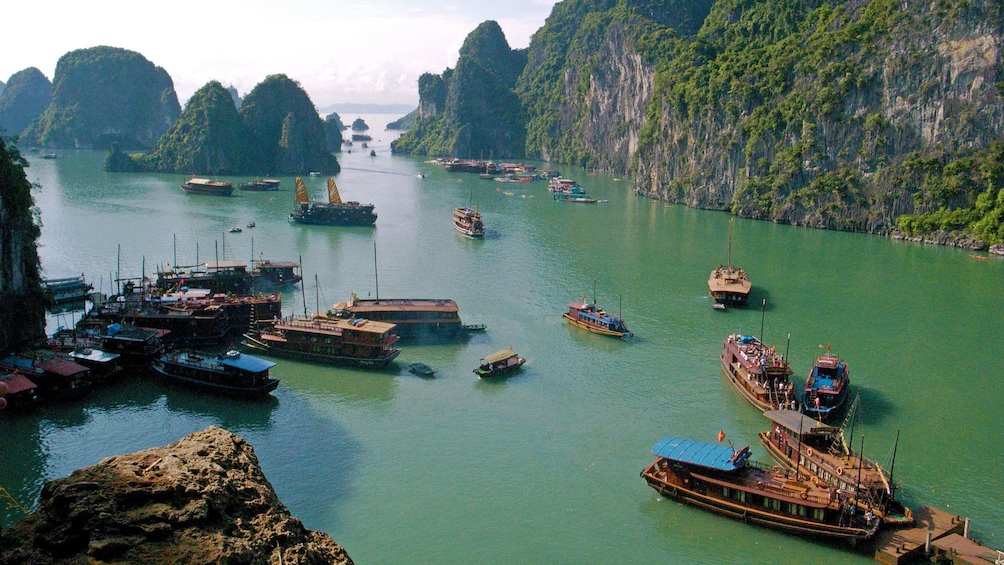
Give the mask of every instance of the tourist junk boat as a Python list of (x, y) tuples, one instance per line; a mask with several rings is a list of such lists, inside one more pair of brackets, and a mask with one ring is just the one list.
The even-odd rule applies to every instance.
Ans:
[(92, 285), (86, 282), (82, 274), (78, 277), (73, 277), (50, 279), (46, 279), (42, 281), (44, 288), (52, 294), (53, 301), (57, 304), (84, 300), (93, 289)]
[(426, 340), (449, 340), (464, 336), (470, 331), (483, 330), (485, 326), (470, 326), (462, 324), (457, 303), (451, 299), (414, 299), (410, 298), (388, 299), (383, 298), (369, 299), (359, 299), (353, 292), (348, 302), (340, 302), (333, 305), (334, 317), (342, 319), (356, 319), (361, 318), (395, 325), (395, 333), (403, 339)]
[(243, 191), (270, 191), (279, 190), (280, 181), (276, 179), (256, 179), (244, 183), (240, 183), (237, 188)]
[(709, 292), (714, 300), (714, 309), (724, 309), (728, 306), (744, 306), (747, 302), (752, 286), (744, 270), (733, 266), (731, 262), (732, 234), (732, 222), (730, 219), (728, 242), (728, 265), (720, 266), (712, 271), (708, 280)]
[(185, 193), (193, 194), (223, 196), (230, 196), (234, 189), (232, 183), (223, 181), (216, 181), (208, 179), (198, 178), (192, 178), (180, 186)]
[(484, 238), (485, 234), (485, 229), (480, 212), (469, 206), (465, 208), (455, 208), (453, 216), (453, 224), (456, 231), (470, 238)]
[(820, 420), (825, 420), (829, 417), (840, 412), (848, 397), (850, 388), (848, 365), (838, 357), (831, 355), (829, 345), (827, 345), (827, 353), (818, 357), (806, 380), (802, 401), (802, 411)]
[(796, 474), (809, 474), (839, 492), (853, 495), (862, 512), (870, 511), (881, 519), (885, 525), (905, 525), (913, 522), (913, 513), (895, 498), (896, 489), (889, 474), (878, 464), (859, 453), (855, 454), (845, 440), (843, 428), (830, 426), (796, 411), (788, 410), (769, 410), (763, 413), (772, 423), (772, 428), (759, 434), (761, 442), (773, 459), (786, 471)]
[(260, 290), (264, 288), (276, 288), (296, 283), (302, 280), (301, 276), (297, 271), (299, 264), (294, 262), (272, 261), (265, 259), (253, 261), (252, 279), (254, 288)]
[(492, 378), (507, 375), (516, 371), (521, 368), (527, 359), (520, 357), (511, 347), (482, 358), (479, 367), (473, 371), (479, 378)]
[(216, 355), (194, 352), (170, 352), (160, 357), (151, 365), (155, 371), (171, 380), (184, 385), (236, 397), (262, 397), (275, 390), (280, 380), (269, 377), (269, 370), (276, 363), (231, 350), (224, 354)]
[(784, 357), (776, 353), (773, 347), (767, 347), (755, 336), (732, 334), (725, 339), (721, 357), (722, 368), (732, 384), (748, 401), (762, 411), (784, 407), (792, 408), (793, 401), (797, 405), (793, 391), (793, 384), (790, 380), (792, 370)]
[(316, 315), (310, 319), (297, 319), (292, 317), (273, 321), (270, 326), (245, 333), (243, 344), (247, 347), (268, 354), (301, 361), (371, 369), (379, 369), (385, 367), (398, 356), (401, 350), (390, 348), (399, 338), (394, 332), (395, 325), (386, 323), (362, 319), (349, 320), (331, 319)]
[(620, 316), (614, 317), (598, 307), (595, 298), (595, 289), (593, 303), (587, 302), (584, 295), (581, 303), (567, 303), (568, 311), (563, 314), (563, 318), (575, 326), (588, 331), (602, 335), (625, 338), (633, 335), (626, 327)]
[(314, 202), (309, 200), (302, 178), (297, 177), (295, 198), (296, 208), (290, 216), (290, 220), (298, 223), (316, 225), (343, 226), (368, 226), (373, 225), (377, 217), (372, 204), (363, 204), (353, 201), (343, 203), (334, 180), (329, 177), (328, 182), (328, 203)]
[(247, 295), (257, 291), (278, 288), (284, 285), (293, 284), (300, 281), (301, 277), (296, 271), (300, 266), (294, 262), (273, 261), (266, 259), (257, 259), (252, 262), (253, 268), (249, 271), (245, 262), (233, 260), (229, 261), (208, 261), (196, 266), (179, 266), (172, 270), (158, 271), (156, 287), (160, 292), (179, 291), (182, 287), (207, 290), (210, 294), (229, 293), (240, 295)]
[(881, 524), (881, 518), (859, 510), (859, 506), (852, 496), (815, 481), (791, 477), (749, 460), (749, 446), (737, 451), (731, 447), (666, 436), (651, 448), (657, 459), (640, 473), (648, 485), (664, 496), (738, 520), (811, 538), (862, 540), (874, 537)]

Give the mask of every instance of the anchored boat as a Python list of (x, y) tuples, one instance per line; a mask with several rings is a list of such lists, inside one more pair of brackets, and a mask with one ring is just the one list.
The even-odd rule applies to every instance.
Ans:
[(231, 350), (223, 354), (217, 355), (195, 352), (169, 352), (153, 362), (152, 366), (155, 371), (173, 381), (196, 388), (238, 397), (263, 397), (277, 388), (279, 380), (269, 377), (269, 370), (275, 363), (246, 354)]
[(746, 304), (752, 288), (751, 282), (743, 269), (733, 266), (731, 262), (732, 236), (732, 219), (729, 223), (728, 250), (728, 264), (720, 266), (712, 271), (708, 280), (709, 292), (714, 300), (714, 309), (724, 309), (728, 306), (742, 306)]
[(625, 338), (634, 335), (627, 328), (620, 316), (612, 316), (597, 306), (594, 286), (594, 299), (592, 303), (587, 302), (584, 295), (581, 303), (567, 303), (568, 311), (563, 314), (564, 319), (575, 326), (597, 334)]
[(272, 355), (303, 361), (368, 369), (379, 369), (385, 367), (398, 356), (400, 350), (389, 347), (399, 339), (394, 332), (395, 325), (363, 319), (348, 320), (340, 319), (334, 320), (316, 316), (310, 319), (287, 318), (273, 321), (269, 327), (248, 332), (243, 343), (246, 347)]
[(361, 204), (355, 201), (342, 202), (337, 186), (333, 178), (328, 178), (328, 203), (309, 201), (303, 179), (297, 176), (295, 183), (296, 187), (295, 198), (296, 207), (290, 216), (290, 220), (302, 224), (337, 226), (369, 226), (374, 224), (377, 218), (373, 204)]
[(514, 372), (521, 368), (527, 359), (520, 357), (511, 347), (507, 349), (502, 350), (481, 359), (480, 366), (473, 371), (479, 378), (492, 378), (506, 375)]
[(802, 411), (820, 420), (825, 420), (834, 414), (839, 413), (846, 402), (850, 392), (849, 370), (846, 362), (842, 361), (839, 357), (831, 355), (827, 344), (827, 353), (818, 357), (806, 380), (802, 401)]
[(785, 358), (775, 352), (775, 347), (768, 347), (757, 338), (750, 335), (732, 334), (725, 338), (721, 358), (721, 363), (723, 370), (735, 388), (751, 403), (762, 411), (784, 407), (797, 408), (791, 380), (792, 371)]

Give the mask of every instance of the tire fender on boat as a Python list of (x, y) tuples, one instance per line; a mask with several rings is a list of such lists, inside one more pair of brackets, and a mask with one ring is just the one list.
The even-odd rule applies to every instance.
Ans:
[(842, 467), (838, 467), (836, 471), (836, 472), (838, 476), (842, 476), (844, 474), (844, 470)]
[(761, 490), (764, 488), (764, 484), (762, 481), (758, 481), (756, 485), (758, 489), (762, 489)]
[(774, 465), (772, 468), (772, 472), (775, 473), (780, 473), (781, 470), (779, 466), (778, 465)]
[(813, 456), (814, 452), (813, 452), (812, 448), (807, 448), (807, 450), (806, 452), (809, 457)]
[(808, 498), (808, 494), (807, 492), (803, 492), (799, 494), (799, 497), (803, 500), (807, 500)]

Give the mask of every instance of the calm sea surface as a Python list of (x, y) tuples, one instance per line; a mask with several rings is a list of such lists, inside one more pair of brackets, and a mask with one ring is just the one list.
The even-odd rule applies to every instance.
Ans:
[[(460, 344), (405, 346), (396, 364), (384, 372), (362, 372), (280, 361), (272, 373), (282, 381), (271, 402), (249, 404), (205, 396), (134, 378), (75, 403), (50, 405), (26, 416), (0, 416), (0, 484), (25, 504), (35, 505), (43, 483), (112, 456), (170, 443), (212, 424), (248, 438), (280, 499), (311, 529), (323, 530), (344, 546), (357, 563), (870, 563), (851, 551), (767, 531), (661, 499), (637, 474), (652, 458), (650, 446), (667, 434), (712, 442), (720, 429), (736, 447), (751, 444), (756, 458), (769, 460), (756, 437), (768, 421), (737, 395), (722, 375), (718, 358), (724, 336), (734, 332), (758, 334), (789, 354), (799, 380), (827, 345), (847, 360), (863, 408), (855, 439), (865, 436), (865, 453), (888, 465), (897, 431), (902, 432), (894, 472), (909, 505), (929, 504), (973, 519), (973, 534), (991, 546), (1004, 547), (1004, 300), (1004, 263), (999, 257), (976, 261), (968, 251), (743, 220), (734, 221), (733, 262), (747, 269), (754, 284), (753, 303), (767, 309), (713, 311), (705, 282), (711, 269), (727, 261), (728, 216), (639, 198), (628, 180), (560, 167), (605, 204), (553, 203), (543, 183), (503, 184), (445, 171), (416, 158), (391, 156), (384, 123), (398, 116), (364, 116), (373, 129), (373, 157), (356, 143), (336, 179), (344, 199), (375, 203), (379, 218), (374, 229), (290, 225), (294, 177), (282, 177), (281, 192), (236, 192), (229, 198), (186, 195), (179, 188), (186, 175), (104, 173), (104, 152), (64, 151), (52, 162), (28, 155), (43, 225), (40, 254), (46, 277), (80, 275), (108, 293), (120, 252), (122, 277), (153, 273), (157, 266), (258, 257), (302, 262), (307, 285), (283, 294), (286, 314), (326, 308), (354, 293), (374, 296), (374, 243), (378, 255), (380, 296), (456, 298), (465, 323), (486, 323), (487, 332)], [(626, 342), (570, 328), (561, 318), (566, 303), (594, 294), (602, 308), (622, 314), (637, 337)], [(529, 361), (521, 373), (501, 382), (479, 382), (472, 373), (482, 356), (511, 345)], [(451, 229), (451, 210), (472, 200), (482, 212), (488, 232), (485, 241), (466, 240)], [(412, 376), (405, 367), (421, 361), (438, 370), (434, 380)], [(325, 178), (306, 178), (311, 195), (323, 199)], [(49, 331), (75, 321), (79, 313), (50, 318)], [(2, 510), (6, 527), (20, 518), (17, 510)], [(258, 226), (238, 234), (225, 233), (252, 220)]]

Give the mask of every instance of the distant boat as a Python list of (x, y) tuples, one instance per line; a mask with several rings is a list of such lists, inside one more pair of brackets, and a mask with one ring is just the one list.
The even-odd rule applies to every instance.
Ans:
[(527, 360), (521, 357), (511, 348), (502, 350), (481, 359), (479, 367), (473, 371), (479, 378), (492, 378), (506, 375), (518, 371)]
[(235, 226), (228, 229), (230, 230), (227, 230), (231, 233), (241, 233), (243, 229), (237, 226)]
[(341, 226), (369, 226), (374, 224), (377, 218), (373, 204), (361, 204), (355, 201), (342, 202), (337, 186), (333, 178), (328, 179), (328, 203), (314, 202), (309, 200), (304, 183), (301, 178), (297, 176), (295, 200), (296, 207), (290, 216), (290, 220), (297, 223), (316, 225)]
[(423, 363), (413, 363), (408, 366), (410, 372), (417, 375), (421, 376), (430, 377), (435, 375), (435, 370)]
[(584, 294), (582, 301), (578, 303), (567, 303), (568, 311), (563, 314), (563, 318), (575, 326), (597, 334), (618, 337), (629, 337), (633, 335), (627, 328), (620, 316), (612, 316), (598, 307), (595, 298), (595, 287), (594, 289), (594, 299), (592, 303), (587, 302)]
[(558, 202), (575, 203), (596, 203), (599, 201), (584, 194), (564, 193), (553, 193), (553, 199)]
[(230, 196), (234, 189), (232, 183), (223, 181), (216, 181), (208, 179), (198, 178), (192, 178), (180, 186), (185, 193), (193, 194), (223, 196)]
[(712, 444), (676, 437), (665, 437), (651, 448), (657, 459), (640, 473), (647, 484), (663, 496), (728, 517), (752, 524), (812, 538), (862, 540), (874, 537), (883, 520), (861, 505), (854, 493), (832, 489), (823, 483), (787, 473), (771, 471), (769, 467), (749, 461), (750, 453), (749, 447), (736, 450), (729, 446)]
[(279, 190), (280, 180), (274, 179), (256, 179), (244, 183), (240, 183), (237, 188), (244, 191), (270, 191)]
[(94, 286), (85, 282), (84, 275), (77, 277), (73, 277), (46, 279), (42, 281), (44, 288), (51, 292), (54, 302), (58, 303), (79, 301), (87, 297)]
[(848, 398), (850, 387), (848, 364), (838, 357), (831, 355), (829, 345), (827, 345), (827, 353), (818, 357), (806, 380), (802, 401), (802, 411), (820, 420), (825, 420), (833, 414), (839, 413)]
[(195, 388), (237, 397), (262, 397), (275, 390), (279, 383), (278, 379), (269, 378), (269, 370), (276, 363), (231, 350), (223, 354), (215, 355), (193, 352), (173, 352), (165, 354), (153, 363), (153, 370), (176, 382)]
[(790, 406), (796, 400), (793, 391), (793, 383), (789, 380), (793, 372), (784, 357), (776, 353), (774, 347), (767, 347), (756, 336), (733, 334), (725, 338), (721, 358), (722, 368), (732, 384), (748, 401), (762, 411)]
[(455, 208), (453, 216), (453, 223), (456, 231), (468, 237), (475, 238), (483, 238), (485, 234), (485, 230), (481, 214), (471, 204), (473, 192), (472, 186), (468, 207), (464, 208)]
[(732, 232), (732, 219), (729, 223), (728, 250), (728, 265), (720, 266), (711, 272), (708, 281), (709, 292), (714, 300), (714, 309), (724, 309), (728, 306), (744, 306), (751, 292), (752, 286), (745, 271), (731, 264)]
[(52, 160), (50, 159), (56, 159), (58, 154), (54, 153), (46, 153), (41, 156), (42, 159)]
[(248, 222), (246, 226), (248, 228), (254, 228), (256, 227), (256, 223), (252, 221), (253, 222)]

